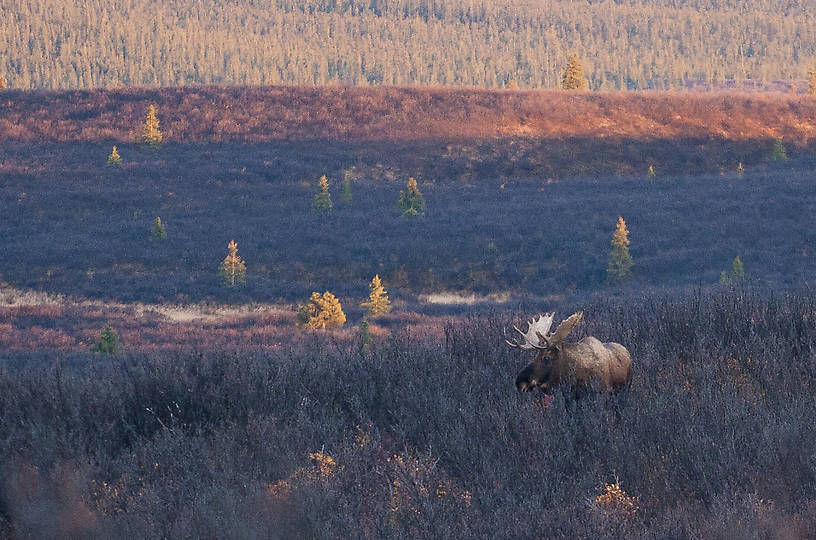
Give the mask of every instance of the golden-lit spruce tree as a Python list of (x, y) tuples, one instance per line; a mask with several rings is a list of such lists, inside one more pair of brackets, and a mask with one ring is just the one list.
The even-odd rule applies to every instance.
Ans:
[(113, 146), (110, 154), (107, 161), (108, 166), (115, 167), (120, 167), (122, 163), (121, 157), (119, 154), (116, 146)]
[(140, 142), (152, 148), (158, 148), (161, 144), (163, 136), (159, 128), (159, 123), (156, 106), (151, 104), (148, 109), (144, 123), (141, 130)]
[(317, 292), (313, 292), (308, 302), (304, 305), (300, 306), (298, 310), (297, 321), (300, 326), (312, 329), (323, 329), (334, 326), (342, 326), (346, 321), (346, 317), (339, 301), (330, 291), (325, 291), (322, 295)]
[(417, 181), (411, 176), (407, 183), (406, 190), (401, 190), (399, 196), (397, 205), (403, 216), (415, 216), (424, 214), (426, 207), (426, 203), (423, 195), (418, 188)]
[(0, 90), (4, 90), (7, 89), (7, 84), (5, 79), (1, 76), (0, 77)]
[(568, 57), (567, 67), (562, 77), (561, 87), (566, 90), (584, 90), (588, 89), (588, 82), (583, 73), (583, 67), (577, 55), (574, 54)]
[(368, 300), (361, 303), (360, 306), (367, 308), (366, 318), (375, 318), (383, 314), (389, 313), (392, 307), (386, 291), (382, 284), (378, 275), (375, 275), (370, 284), (370, 292)]
[(617, 223), (611, 242), (612, 246), (612, 251), (610, 252), (607, 272), (609, 281), (619, 283), (624, 281), (630, 277), (633, 264), (632, 258), (629, 252), (629, 247), (630, 241), (628, 237), (629, 233), (623, 218), (619, 217)]
[(246, 266), (244, 261), (237, 253), (238, 247), (235, 241), (232, 239), (228, 245), (228, 254), (222, 262), (219, 268), (219, 273), (227, 286), (234, 286), (237, 284), (246, 282)]
[(816, 97), (816, 71), (812, 67), (808, 72), (808, 94)]
[(329, 184), (326, 176), (322, 175), (320, 178), (318, 183), (319, 191), (314, 198), (312, 207), (315, 214), (328, 213), (332, 208), (331, 196), (329, 192)]

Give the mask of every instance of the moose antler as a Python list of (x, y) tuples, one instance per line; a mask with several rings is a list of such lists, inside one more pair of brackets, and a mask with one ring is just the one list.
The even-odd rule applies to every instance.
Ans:
[(524, 350), (551, 348), (564, 341), (582, 319), (584, 312), (577, 312), (572, 315), (560, 323), (554, 332), (550, 333), (550, 329), (553, 323), (554, 313), (548, 313), (537, 318), (531, 319), (528, 323), (528, 328), (527, 332), (521, 331), (518, 327), (512, 326), (523, 338), (523, 342), (504, 340), (512, 347)]
[(524, 332), (514, 325), (513, 328), (523, 337), (523, 344), (516, 339), (512, 342), (506, 339), (506, 343), (512, 347), (524, 350), (539, 349), (543, 349), (547, 347), (547, 336), (553, 321), (554, 313), (549, 313), (542, 316), (532, 319), (528, 322), (528, 331)]
[(560, 323), (554, 332), (546, 337), (548, 344), (553, 345), (564, 341), (582, 319), (583, 315), (583, 311), (580, 311), (575, 313)]

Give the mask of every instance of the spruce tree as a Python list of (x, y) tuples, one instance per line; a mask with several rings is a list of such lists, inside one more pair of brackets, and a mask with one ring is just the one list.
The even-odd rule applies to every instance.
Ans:
[(812, 67), (808, 72), (808, 92), (807, 90), (808, 95), (816, 96), (816, 71)]
[(566, 69), (562, 77), (561, 87), (566, 90), (586, 90), (588, 87), (588, 82), (584, 76), (583, 71), (583, 67), (577, 55), (575, 53), (569, 57)]
[(402, 213), (403, 216), (414, 216), (424, 214), (426, 207), (424, 196), (418, 189), (417, 181), (412, 177), (410, 177), (407, 184), (405, 191), (401, 190), (399, 195), (398, 204), (398, 208)]
[(647, 172), (647, 178), (651, 180), (655, 179), (656, 175), (656, 173), (653, 165), (649, 165)]
[(352, 200), (351, 175), (350, 171), (345, 171), (344, 176), (341, 193), (341, 201), (345, 204), (349, 204)]
[(151, 233), (152, 238), (160, 240), (165, 239), (167, 236), (166, 230), (162, 221), (160, 217), (157, 216), (154, 223)]
[(244, 261), (237, 253), (237, 243), (232, 239), (228, 245), (228, 254), (222, 262), (219, 268), (219, 273), (227, 286), (234, 286), (238, 283), (246, 283), (246, 266)]
[(784, 161), (788, 159), (787, 155), (786, 150), (781, 137), (775, 139), (772, 151), (771, 157), (771, 161)]
[(0, 77), (0, 90), (4, 90), (7, 89), (7, 84), (5, 79), (1, 76)]
[(108, 157), (107, 164), (112, 167), (120, 167), (122, 162), (116, 146), (112, 146), (112, 151)]
[(104, 328), (99, 337), (92, 347), (92, 352), (97, 352), (107, 354), (119, 354), (121, 350), (120, 338), (117, 332), (108, 326)]
[(370, 326), (368, 321), (364, 320), (359, 324), (359, 352), (362, 353), (369, 351), (372, 341), (372, 337), (370, 331)]
[(319, 180), (319, 191), (315, 196), (313, 202), (313, 212), (317, 214), (329, 212), (333, 207), (329, 190), (329, 184), (326, 176), (322, 175)]
[(386, 292), (378, 275), (375, 275), (370, 284), (370, 292), (368, 300), (359, 304), (363, 307), (367, 308), (367, 312), (366, 316), (369, 318), (375, 318), (380, 315), (390, 312), (392, 307)]
[(744, 279), (744, 269), (743, 264), (740, 257), (736, 256), (732, 263), (732, 271), (731, 275), (732, 279), (736, 281), (740, 281)]
[(159, 128), (159, 123), (156, 106), (151, 104), (149, 107), (141, 132), (140, 142), (152, 148), (158, 148), (161, 144), (163, 136)]
[(739, 162), (736, 171), (738, 175), (738, 176), (742, 177), (744, 174), (744, 172), (745, 170), (742, 162)]
[(301, 326), (312, 329), (323, 329), (333, 326), (342, 326), (346, 321), (346, 317), (342, 310), (342, 307), (338, 299), (329, 291), (325, 291), (322, 295), (317, 292), (313, 292), (307, 304), (300, 306), (298, 310), (297, 322)]
[(611, 243), (613, 248), (610, 253), (607, 271), (609, 280), (613, 282), (621, 282), (630, 277), (633, 261), (629, 251), (630, 240), (628, 238), (629, 231), (623, 218), (619, 217), (617, 222), (616, 229), (613, 235)]

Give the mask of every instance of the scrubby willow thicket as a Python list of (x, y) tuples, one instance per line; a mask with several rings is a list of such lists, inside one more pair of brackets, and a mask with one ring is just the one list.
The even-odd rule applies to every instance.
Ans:
[(558, 86), (569, 54), (576, 53), (583, 59), (590, 88), (668, 88), (696, 78), (716, 83), (726, 79), (803, 79), (816, 62), (816, 18), (808, 0), (765, 0), (746, 2), (706, 0), (632, 0), (596, 2), (573, 0), (342, 0), (295, 0), (222, 2), (214, 0), (179, 0), (158, 3), (147, 0), (121, 0), (89, 4), (83, 0), (39, 0), (28, 2), (0, 1), (0, 72), (13, 88), (81, 88), (126, 85), (170, 86), (210, 83), (245, 84), (392, 84), (469, 85), (500, 88), (508, 85), (533, 88)]
[(632, 388), (620, 399), (592, 395), (574, 403), (558, 390), (549, 406), (531, 394), (519, 395), (513, 386), (514, 372), (526, 362), (505, 345), (501, 331), (530, 310), (452, 321), (434, 335), (401, 332), (375, 341), (367, 352), (335, 342), (330, 334), (313, 333), (285, 351), (124, 354), (103, 359), (92, 354), (0, 353), (0, 538), (184, 538), (188, 537), (291, 538), (810, 538), (816, 527), (816, 478), (813, 379), (816, 374), (816, 297), (810, 292), (771, 296), (729, 289), (717, 294), (632, 298), (608, 297), (582, 303), (587, 318), (575, 333), (623, 341), (633, 356)]

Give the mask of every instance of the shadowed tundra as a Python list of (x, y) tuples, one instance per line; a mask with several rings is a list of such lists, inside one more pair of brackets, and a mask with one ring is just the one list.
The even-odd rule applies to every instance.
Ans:
[(546, 392), (551, 392), (554, 388), (564, 385), (570, 385), (578, 394), (596, 386), (598, 390), (606, 392), (619, 390), (631, 381), (631, 358), (627, 349), (620, 344), (612, 342), (603, 343), (590, 335), (575, 343), (566, 343), (565, 339), (583, 318), (583, 312), (577, 312), (561, 322), (555, 332), (549, 333), (555, 313), (546, 314), (530, 321), (526, 333), (513, 326), (523, 336), (523, 342), (505, 340), (510, 346), (524, 350), (535, 350), (539, 352), (534, 360), (520, 372), (516, 379), (516, 387), (521, 392), (531, 391), (535, 386)]

